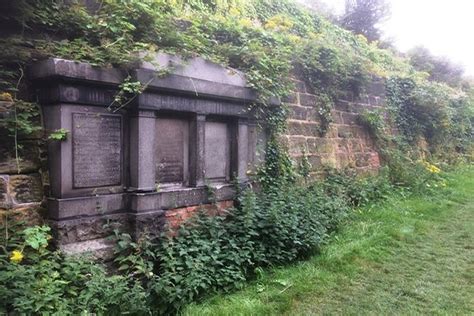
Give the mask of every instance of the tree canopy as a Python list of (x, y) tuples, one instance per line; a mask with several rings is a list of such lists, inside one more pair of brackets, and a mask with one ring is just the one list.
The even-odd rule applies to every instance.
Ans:
[(345, 11), (340, 20), (340, 24), (345, 28), (357, 34), (363, 34), (369, 41), (379, 40), (381, 33), (378, 24), (390, 16), (390, 7), (386, 0), (346, 0), (345, 5)]

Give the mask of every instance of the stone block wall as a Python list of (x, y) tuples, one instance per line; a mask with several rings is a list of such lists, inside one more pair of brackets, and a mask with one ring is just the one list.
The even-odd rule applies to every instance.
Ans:
[[(13, 137), (9, 136), (7, 130), (1, 129), (0, 132), (0, 226), (2, 226), (7, 216), (24, 221), (30, 224), (37, 224), (42, 222), (41, 211), (44, 198), (44, 183), (46, 182), (43, 176), (46, 154), (43, 149), (38, 135), (24, 136), (19, 135), (18, 140), (18, 159), (15, 147), (15, 143)], [(7, 119), (12, 115), (11, 111), (12, 103), (0, 100), (0, 119)]]
[(282, 140), (288, 148), (291, 157), (297, 162), (301, 161), (302, 157), (306, 155), (311, 165), (311, 178), (319, 178), (324, 167), (343, 169), (347, 168), (355, 170), (359, 173), (374, 173), (380, 166), (380, 158), (373, 140), (364, 126), (359, 123), (359, 114), (365, 110), (372, 110), (383, 109), (385, 105), (385, 89), (384, 82), (380, 80), (374, 80), (367, 89), (365, 93), (356, 97), (349, 93), (347, 96), (337, 101), (331, 111), (333, 121), (325, 133), (320, 132), (321, 120), (318, 111), (323, 102), (317, 95), (310, 93), (303, 81), (295, 80), (296, 90), (285, 100), (290, 112), (286, 134), (282, 136)]

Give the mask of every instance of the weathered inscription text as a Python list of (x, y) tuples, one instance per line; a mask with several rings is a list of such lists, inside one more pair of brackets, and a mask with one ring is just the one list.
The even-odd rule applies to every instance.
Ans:
[(81, 188), (120, 185), (121, 181), (121, 156), (122, 152), (121, 131), (121, 117), (114, 115), (103, 115), (95, 113), (73, 113), (73, 184), (74, 188)]

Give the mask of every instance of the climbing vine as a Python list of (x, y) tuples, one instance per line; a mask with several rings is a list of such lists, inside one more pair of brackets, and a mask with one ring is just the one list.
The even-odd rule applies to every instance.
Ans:
[[(251, 88), (260, 96), (253, 108), (268, 136), (264, 163), (257, 174), (263, 189), (258, 194), (250, 190), (242, 192), (236, 202), (236, 208), (224, 216), (199, 216), (180, 226), (178, 234), (166, 232), (158, 241), (144, 238), (134, 241), (130, 235), (117, 233), (116, 268), (127, 275), (110, 275), (96, 265), (48, 250), (49, 228), (38, 228), (20, 233), (13, 225), (7, 226), (0, 251), (1, 272), (0, 293), (0, 313), (17, 312), (21, 314), (52, 313), (142, 314), (175, 312), (185, 303), (219, 290), (230, 291), (265, 267), (290, 262), (308, 255), (318, 248), (349, 212), (350, 208), (375, 200), (392, 193), (395, 184), (407, 190), (420, 190), (445, 184), (435, 156), (448, 160), (450, 154), (472, 155), (474, 113), (471, 90), (458, 91), (439, 83), (427, 82), (423, 74), (415, 72), (403, 59), (343, 29), (287, 0), (104, 0), (100, 1), (62, 0), (16, 0), (0, 5), (0, 29), (8, 30), (0, 41), (0, 98), (8, 114), (0, 123), (13, 141), (19, 166), (20, 136), (32, 134), (41, 130), (40, 112), (34, 98), (26, 93), (28, 86), (25, 71), (32, 62), (52, 56), (86, 62), (96, 66), (128, 68), (143, 60), (143, 52), (165, 52), (180, 55), (184, 60), (197, 55), (232, 69), (243, 71)], [(303, 79), (311, 93), (318, 97), (314, 106), (320, 119), (320, 132), (323, 136), (331, 126), (333, 102), (348, 93), (356, 97), (363, 92), (373, 75), (387, 79), (387, 99), (390, 111), (366, 111), (359, 118), (373, 134), (388, 170), (381, 173), (380, 177), (368, 180), (329, 171), (325, 182), (310, 184), (311, 163), (304, 150), (296, 169), (281, 138), (285, 131), (288, 109), (277, 102), (294, 90), (292, 78)], [(114, 100), (108, 107), (112, 111), (122, 110), (146, 89), (147, 84), (136, 82), (129, 75), (120, 86)], [(57, 130), (44, 133), (53, 142), (67, 139), (69, 130)], [(427, 154), (416, 150), (424, 139), (431, 147)], [(215, 191), (208, 183), (206, 187), (209, 201), (215, 201)], [(303, 178), (305, 186), (295, 185), (298, 175)]]
[[(291, 77), (297, 76), (304, 79), (310, 91), (322, 100), (316, 105), (321, 123), (320, 131), (323, 136), (332, 122), (331, 109), (334, 101), (349, 91), (356, 96), (363, 91), (373, 75), (384, 77), (415, 78), (417, 82), (424, 82), (423, 75), (416, 72), (404, 60), (368, 41), (362, 36), (353, 34), (334, 25), (325, 19), (287, 0), (232, 0), (228, 1), (174, 0), (106, 0), (85, 5), (83, 1), (39, 0), (21, 0), (8, 3), (0, 15), (0, 25), (8, 25), (10, 32), (0, 43), (4, 48), (0, 54), (0, 93), (17, 94), (15, 84), (22, 75), (17, 69), (26, 69), (32, 61), (50, 56), (88, 62), (93, 65), (104, 66), (127, 67), (140, 59), (144, 51), (160, 51), (181, 55), (184, 59), (198, 55), (227, 67), (244, 71), (249, 85), (258, 92), (259, 99), (255, 107), (259, 116), (264, 122), (274, 144), (268, 148), (268, 156), (277, 150), (278, 136), (285, 128), (286, 109), (275, 110), (272, 101), (288, 95), (293, 88)], [(452, 117), (465, 123), (451, 134), (457, 141), (454, 150), (465, 152), (470, 131), (469, 120), (463, 119), (461, 113), (466, 114), (469, 97), (462, 101), (443, 92), (443, 85), (419, 85), (415, 87), (407, 80), (396, 83), (389, 81), (389, 99), (394, 108), (398, 108), (397, 124), (407, 138), (422, 134), (441, 143), (447, 138), (438, 136)], [(30, 132), (38, 126), (36, 105), (23, 94), (15, 98), (15, 123), (2, 123), (22, 132)], [(111, 108), (118, 109), (127, 105), (145, 87), (128, 79), (123, 82)], [(420, 115), (416, 122), (412, 122), (412, 115)], [(285, 150), (284, 146), (278, 145), (278, 151)]]

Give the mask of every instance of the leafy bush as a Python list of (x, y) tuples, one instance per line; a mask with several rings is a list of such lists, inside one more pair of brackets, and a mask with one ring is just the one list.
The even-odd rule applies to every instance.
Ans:
[(344, 171), (332, 169), (327, 170), (327, 175), (323, 185), (325, 193), (329, 196), (337, 196), (343, 199), (353, 207), (358, 207), (374, 201), (382, 200), (391, 194), (395, 188), (393, 184), (390, 181), (388, 168), (383, 168), (379, 174), (368, 177), (362, 177), (353, 171), (349, 170)]
[[(141, 270), (143, 266), (152, 267), (155, 278), (145, 278), (145, 283), (151, 294), (154, 309), (166, 313), (176, 310), (187, 303), (216, 291), (229, 291), (242, 287), (249, 278), (253, 277), (257, 268), (262, 267), (285, 264), (309, 255), (319, 248), (331, 231), (335, 229), (344, 217), (348, 214), (350, 207), (345, 194), (330, 196), (326, 185), (316, 184), (306, 187), (296, 186), (289, 182), (277, 184), (258, 193), (248, 190), (244, 191), (238, 201), (238, 206), (221, 215), (210, 216), (203, 211), (182, 224), (175, 230), (167, 231), (159, 239), (143, 244), (133, 243), (127, 247), (123, 242), (116, 263), (120, 266), (124, 264), (123, 258), (127, 258), (126, 269)], [(152, 261), (151, 265), (143, 262), (144, 257), (146, 262)], [(339, 185), (334, 182), (331, 187)]]
[(49, 227), (44, 226), (27, 228), (21, 231), (21, 225), (17, 224), (10, 227), (7, 241), (2, 239), (2, 245), (8, 245), (0, 250), (0, 295), (2, 299), (0, 305), (0, 313), (37, 314), (71, 315), (86, 314), (114, 314), (129, 313), (138, 315), (150, 313), (147, 304), (148, 295), (139, 283), (128, 276), (117, 275), (109, 276), (102, 266), (91, 259), (72, 257), (67, 257), (56, 251), (48, 250)]
[[(115, 275), (109, 275), (102, 265), (86, 258), (66, 257), (60, 253), (48, 249), (49, 227), (24, 228), (11, 225), (8, 233), (9, 239), (1, 241), (3, 246), (0, 256), (0, 293), (3, 299), (0, 311), (24, 314), (78, 314), (82, 313), (113, 314), (128, 313), (138, 315), (153, 313), (162, 314), (174, 313), (186, 304), (218, 291), (228, 292), (241, 287), (263, 267), (286, 264), (307, 257), (319, 249), (332, 231), (336, 229), (353, 208), (384, 198), (394, 191), (394, 187), (390, 182), (390, 172), (384, 170), (376, 177), (361, 177), (353, 173), (329, 170), (324, 181), (302, 186), (290, 181), (278, 181), (258, 192), (248, 189), (243, 192), (237, 202), (237, 206), (219, 215), (211, 216), (204, 211), (198, 213), (175, 229), (166, 230), (160, 237), (152, 238), (145, 235), (135, 241), (127, 233), (115, 232), (116, 250), (114, 264)], [(440, 168), (425, 161), (417, 164), (421, 167), (409, 175), (417, 178), (417, 185), (427, 191), (445, 185)]]

